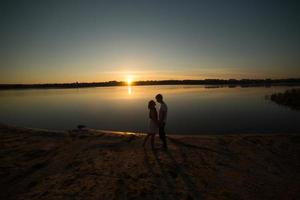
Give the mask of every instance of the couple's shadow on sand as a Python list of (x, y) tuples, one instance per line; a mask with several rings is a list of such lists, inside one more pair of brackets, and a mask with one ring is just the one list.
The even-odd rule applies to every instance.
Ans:
[[(150, 149), (144, 148), (144, 164), (152, 178), (157, 188), (160, 188), (160, 196), (164, 199), (180, 199), (177, 194), (178, 192), (176, 189), (176, 182), (180, 179), (182, 180), (189, 194), (188, 199), (202, 199), (202, 196), (191, 176), (187, 174), (185, 168), (181, 164), (176, 161), (175, 157), (170, 149), (166, 150), (162, 148), (163, 149), (156, 149), (158, 148)], [(179, 149), (179, 152), (185, 161), (186, 157), (185, 153), (180, 146), (180, 144), (177, 144), (175, 139), (167, 138), (172, 141), (175, 146)], [(154, 162), (151, 162), (151, 156), (154, 157)], [(154, 170), (157, 169), (158, 173)], [(164, 157), (164, 159), (161, 158)]]
[[(197, 148), (171, 137), (165, 137), (168, 141), (169, 146), (168, 150), (162, 147), (153, 149), (145, 147), (143, 148), (138, 145), (141, 138), (141, 136), (132, 135), (130, 136), (121, 136), (120, 140), (116, 141), (113, 136), (108, 136), (104, 133), (96, 136), (108, 137), (104, 143), (99, 144), (99, 141), (95, 144), (89, 147), (89, 149), (97, 149), (101, 148), (116, 149), (122, 148), (127, 146), (132, 142), (139, 147), (139, 153), (142, 159), (143, 165), (147, 171), (147, 176), (151, 179), (150, 184), (153, 185), (154, 191), (152, 191), (154, 196), (159, 197), (159, 199), (182, 199), (182, 192), (189, 195), (184, 199), (202, 199), (202, 195), (197, 187), (195, 178), (188, 174), (185, 165), (190, 162), (187, 161), (189, 152), (188, 152), (190, 148)], [(126, 188), (125, 184), (126, 180), (123, 176), (120, 183), (120, 188)], [(184, 191), (178, 191), (178, 184), (184, 184)], [(118, 192), (121, 197), (117, 199), (123, 199), (126, 192)], [(196, 147), (205, 150), (205, 147)], [(77, 133), (75, 136), (81, 138)], [(176, 160), (183, 160), (180, 163)], [(140, 148), (144, 149), (141, 153)]]

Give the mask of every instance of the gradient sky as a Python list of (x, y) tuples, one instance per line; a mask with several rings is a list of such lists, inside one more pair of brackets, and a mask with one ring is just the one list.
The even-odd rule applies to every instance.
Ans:
[(275, 0), (269, 1), (257, 0), (237, 1), (223, 0), (191, 1), (187, 0), (177, 1), (154, 0), (118, 1), (74, 0), (70, 1), (58, 0), (22, 0), (17, 0), (1, 1), (0, 8), (0, 83), (21, 83), (82, 82), (120, 80), (125, 80), (128, 75), (132, 75), (134, 80), (165, 79), (242, 78), (275, 78), (300, 77), (300, 2), (285, 0), (279, 1)]

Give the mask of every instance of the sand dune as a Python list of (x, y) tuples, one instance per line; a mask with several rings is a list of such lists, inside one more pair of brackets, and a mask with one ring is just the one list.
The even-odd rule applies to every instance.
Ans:
[(19, 128), (0, 124), (0, 199), (56, 199), (196, 199), (300, 199), (299, 187), (300, 183), (300, 135), (283, 134), (279, 135), (222, 135), (218, 136), (204, 135), (198, 137), (182, 136), (168, 136), (169, 150), (165, 151), (159, 148), (160, 142), (157, 137), (157, 150), (152, 151), (149, 145), (145, 150), (141, 147), (144, 135), (134, 134), (124, 134), (93, 130), (54, 131)]

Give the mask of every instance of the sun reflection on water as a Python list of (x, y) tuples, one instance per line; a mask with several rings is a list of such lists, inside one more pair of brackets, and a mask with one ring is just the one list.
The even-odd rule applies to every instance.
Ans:
[(132, 93), (132, 88), (129, 84), (127, 87), (128, 93), (128, 95), (131, 95)]

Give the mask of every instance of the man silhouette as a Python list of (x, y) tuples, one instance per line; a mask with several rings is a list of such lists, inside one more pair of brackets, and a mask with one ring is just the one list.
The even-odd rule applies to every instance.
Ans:
[(163, 144), (163, 148), (166, 149), (167, 149), (166, 137), (165, 128), (167, 117), (168, 108), (166, 104), (163, 100), (163, 96), (161, 94), (157, 94), (156, 96), (156, 100), (160, 105), (158, 120), (159, 122), (159, 134), (161, 141), (162, 139)]

